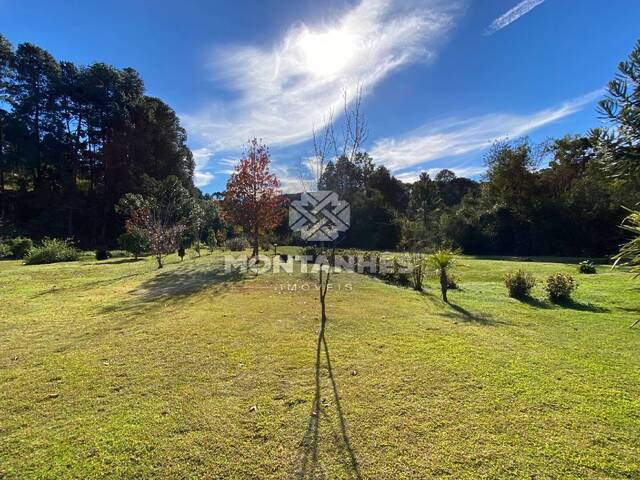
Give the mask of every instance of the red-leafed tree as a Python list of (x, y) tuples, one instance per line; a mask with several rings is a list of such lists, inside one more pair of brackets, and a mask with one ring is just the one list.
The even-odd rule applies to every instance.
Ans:
[(268, 148), (255, 138), (249, 142), (247, 150), (227, 182), (226, 190), (223, 201), (223, 215), (229, 223), (240, 225), (251, 236), (253, 252), (251, 257), (258, 258), (259, 240), (261, 234), (274, 229), (280, 224), (286, 212), (286, 199), (281, 193), (279, 179), (269, 170), (270, 160)]

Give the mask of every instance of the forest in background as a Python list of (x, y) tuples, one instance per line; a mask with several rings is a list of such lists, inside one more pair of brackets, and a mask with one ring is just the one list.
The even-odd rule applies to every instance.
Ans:
[[(619, 226), (626, 214), (622, 206), (635, 207), (640, 200), (640, 177), (638, 173), (640, 46), (636, 47), (627, 61), (620, 63), (618, 76), (610, 83), (607, 97), (599, 105), (600, 114), (611, 122), (612, 129), (595, 129), (583, 135), (570, 135), (533, 146), (526, 138), (495, 144), (486, 155), (487, 172), (480, 181), (456, 176), (451, 170), (442, 170), (432, 178), (424, 171), (415, 183), (403, 183), (365, 152), (327, 164), (318, 187), (335, 191), (351, 203), (351, 227), (341, 245), (371, 249), (427, 250), (448, 243), (472, 254), (605, 256), (616, 252), (625, 235)], [(46, 237), (71, 238), (83, 248), (112, 247), (125, 229), (126, 216), (115, 207), (126, 194), (151, 196), (167, 183), (178, 184), (195, 202), (203, 204), (208, 217), (198, 223), (197, 234), (203, 240), (244, 235), (236, 226), (225, 224), (219, 209), (224, 193), (204, 196), (193, 184), (194, 161), (186, 142), (186, 133), (174, 111), (158, 98), (146, 96), (141, 76), (131, 68), (120, 69), (101, 63), (84, 66), (54, 59), (48, 52), (27, 42), (14, 47), (0, 35), (0, 237), (27, 236), (37, 240)], [(262, 232), (265, 242), (298, 243), (288, 230), (286, 218), (276, 230)]]

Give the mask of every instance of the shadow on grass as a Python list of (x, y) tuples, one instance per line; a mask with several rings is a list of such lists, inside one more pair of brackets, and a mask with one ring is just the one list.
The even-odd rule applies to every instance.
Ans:
[(544, 300), (532, 297), (520, 297), (516, 299), (523, 303), (524, 303), (536, 308), (550, 309), (560, 307), (581, 311), (585, 311), (597, 313), (603, 313), (611, 311), (607, 308), (589, 303), (584, 303), (578, 302), (572, 299), (561, 301), (554, 303), (548, 300)]
[(210, 268), (201, 268), (190, 266), (188, 267), (179, 267), (175, 269), (161, 272), (143, 283), (140, 287), (140, 291), (144, 299), (149, 300), (153, 300), (171, 298), (183, 298), (213, 286), (217, 292), (223, 290), (232, 283), (242, 280), (245, 276), (238, 270), (225, 271), (222, 266), (218, 266)]
[[(343, 456), (343, 464), (346, 472), (351, 478), (362, 479), (357, 460), (349, 439), (346, 423), (341, 403), (338, 388), (334, 376), (328, 347), (324, 333), (324, 327), (321, 327), (317, 341), (315, 371), (315, 394), (306, 431), (300, 445), (303, 450), (299, 468), (296, 473), (296, 477), (300, 479), (307, 479), (324, 478), (324, 473), (317, 472), (318, 462), (318, 454), (320, 435), (320, 420), (326, 421), (333, 434), (335, 444)], [(321, 361), (323, 351), (328, 375), (330, 381), (338, 419), (340, 432), (336, 432), (331, 425), (331, 420), (321, 401)]]
[(122, 258), (124, 259), (112, 260), (102, 261), (98, 261), (90, 263), (84, 264), (87, 265), (117, 265), (130, 263), (134, 263), (142, 261), (145, 259), (141, 258), (136, 259), (134, 258)]
[(581, 311), (585, 311), (597, 313), (605, 313), (611, 311), (608, 308), (597, 305), (590, 303), (584, 303), (578, 302), (572, 299), (567, 300), (560, 301), (554, 304), (556, 305), (565, 308)]
[(223, 266), (214, 266), (206, 268), (194, 266), (178, 266), (172, 269), (163, 271), (146, 280), (135, 290), (130, 293), (130, 299), (104, 308), (102, 313), (120, 312), (124, 311), (133, 312), (137, 315), (142, 314), (147, 310), (157, 305), (165, 305), (169, 302), (178, 302), (205, 289), (214, 294), (218, 294), (232, 288), (233, 284), (245, 278), (243, 274), (236, 270), (226, 272)]
[(466, 322), (473, 322), (478, 324), (487, 325), (496, 325), (500, 323), (503, 323), (484, 313), (475, 313), (470, 311), (459, 305), (449, 302), (448, 305), (456, 312), (446, 312), (445, 315), (449, 317), (453, 317)]
[(533, 297), (529, 296), (525, 296), (521, 297), (512, 297), (519, 301), (526, 304), (536, 308), (540, 308), (549, 309), (554, 307), (550, 302)]

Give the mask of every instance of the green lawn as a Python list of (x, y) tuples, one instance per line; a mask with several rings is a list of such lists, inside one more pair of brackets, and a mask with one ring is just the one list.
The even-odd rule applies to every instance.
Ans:
[[(464, 259), (458, 269), (462, 289), (450, 292), (451, 307), (438, 299), (435, 277), (428, 280), (425, 294), (390, 285), (368, 276), (342, 273), (333, 277), (325, 344), (317, 351), (318, 311), (314, 275), (284, 274), (242, 278), (222, 272), (220, 253), (180, 262), (174, 257), (163, 270), (156, 270), (152, 258), (136, 262), (124, 258), (27, 267), (15, 261), (0, 261), (0, 478), (168, 478), (329, 478), (415, 479), (428, 478), (640, 478), (640, 328), (628, 328), (640, 312), (640, 284), (625, 273), (598, 266), (598, 275), (578, 275), (573, 264)], [(528, 269), (540, 277), (556, 271), (572, 272), (580, 284), (573, 303), (562, 307), (547, 304), (538, 285), (534, 300), (523, 302), (506, 297), (502, 275), (514, 268)], [(313, 412), (314, 395), (319, 395), (320, 408)], [(322, 368), (315, 370), (318, 353)]]

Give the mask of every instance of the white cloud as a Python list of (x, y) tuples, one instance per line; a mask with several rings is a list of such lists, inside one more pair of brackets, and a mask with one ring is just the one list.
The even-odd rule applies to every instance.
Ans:
[(195, 164), (194, 179), (194, 184), (198, 187), (202, 187), (207, 185), (212, 182), (215, 177), (211, 172), (205, 170), (208, 166), (210, 162), (210, 159), (213, 153), (209, 148), (201, 148), (192, 151)]
[(452, 157), (485, 149), (496, 141), (523, 136), (543, 126), (563, 118), (580, 110), (586, 105), (592, 102), (602, 94), (601, 89), (568, 101), (556, 107), (547, 109), (524, 115), (509, 113), (493, 113), (464, 120), (453, 119), (425, 125), (401, 138), (383, 138), (375, 141), (370, 153), (376, 163), (383, 164), (393, 172), (410, 168), (428, 162), (448, 157)]
[(485, 33), (487, 35), (491, 35), (515, 21), (535, 8), (544, 2), (544, 0), (523, 0), (514, 7), (501, 16), (495, 19), (487, 29)]
[(211, 67), (215, 75), (214, 80), (229, 90), (234, 99), (207, 105), (199, 111), (181, 114), (181, 118), (192, 139), (214, 151), (237, 150), (250, 138), (256, 136), (272, 146), (292, 145), (310, 138), (314, 125), (320, 129), (326, 121), (327, 111), (340, 112), (343, 92), (355, 92), (359, 84), (366, 92), (397, 69), (409, 63), (431, 60), (467, 0), (414, 0), (398, 5), (391, 0), (363, 0), (360, 4), (348, 11), (331, 25), (313, 26), (299, 24), (289, 30), (280, 44), (271, 49), (251, 46), (223, 47), (212, 54)]

